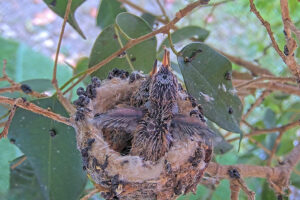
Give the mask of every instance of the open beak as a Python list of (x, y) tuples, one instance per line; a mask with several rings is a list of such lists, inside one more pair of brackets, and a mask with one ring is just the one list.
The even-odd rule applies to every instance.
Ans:
[[(168, 69), (170, 68), (170, 53), (166, 48), (164, 51), (164, 54), (162, 62), (162, 67), (164, 67)], [(150, 73), (150, 77), (151, 76), (157, 73), (158, 71), (157, 60), (155, 60), (152, 70)]]
[(150, 76), (151, 76), (157, 73), (158, 69), (157, 63), (157, 59), (156, 59), (153, 66), (151, 73), (150, 71)]
[(170, 67), (170, 53), (166, 48), (164, 51), (164, 54), (162, 62), (162, 66), (168, 68)]

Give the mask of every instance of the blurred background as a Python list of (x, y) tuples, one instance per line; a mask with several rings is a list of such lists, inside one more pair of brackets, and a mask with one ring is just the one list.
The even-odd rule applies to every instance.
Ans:
[[(7, 72), (10, 77), (18, 82), (36, 77), (52, 79), (52, 67), (62, 23), (62, 19), (49, 9), (42, 0), (0, 0), (0, 59), (4, 59), (12, 53), (18, 56), (17, 62), (31, 64), (26, 68), (12, 69), (8, 68)], [(245, 0), (214, 1), (210, 3), (222, 2), (219, 5), (199, 8), (183, 19), (178, 23), (178, 27), (189, 25), (197, 25), (211, 32), (204, 43), (229, 54), (250, 61), (267, 69), (277, 76), (291, 76), (287, 68), (275, 51), (265, 29), (250, 10), (249, 1)], [(61, 84), (72, 76), (72, 69), (82, 57), (89, 57), (94, 42), (101, 31), (100, 27), (96, 26), (96, 21), (100, 0), (87, 0), (76, 10), (75, 17), (86, 38), (85, 40), (68, 24), (66, 28), (59, 56), (60, 69), (58, 79)], [(257, 128), (270, 128), (285, 124), (291, 120), (300, 118), (300, 104), (298, 96), (275, 93), (264, 100), (262, 104), (255, 109), (248, 118), (248, 122)], [(237, 151), (238, 141), (232, 143), (234, 147), (225, 154), (216, 156), (216, 161), (222, 164), (248, 163), (261, 165), (265, 163), (268, 155), (252, 141), (244, 139), (241, 145), (241, 151)], [(284, 48), (285, 42), (281, 17), (279, 0), (255, 0), (256, 5), (264, 18), (269, 21), (280, 49)], [(9, 189), (9, 161), (23, 154), (5, 138), (0, 141), (0, 197)], [(228, 181), (224, 180), (217, 187), (207, 188), (200, 186), (197, 195), (189, 195), (180, 199), (229, 199), (230, 192)], [(295, 128), (288, 131), (283, 137), (277, 153), (279, 157), (286, 155), (299, 141), (300, 130)], [(247, 179), (248, 186), (257, 193), (257, 199), (275, 199), (274, 194), (269, 188), (265, 180), (255, 179)], [(186, 0), (161, 0), (169, 18), (172, 19), (177, 11), (192, 1)], [(130, 0), (151, 13), (162, 15), (155, 0)], [(300, 2), (296, 0), (289, 0), (290, 10), (292, 19), (296, 26), (300, 29)], [(278, 133), (258, 136), (256, 140), (271, 150)], [(291, 186), (291, 199), (300, 198), (300, 178), (299, 174), (292, 177), (293, 186)], [(244, 113), (261, 93), (258, 89), (254, 94), (246, 97), (244, 101)], [(142, 13), (125, 4), (126, 9), (130, 12), (140, 16)], [(233, 63), (233, 69), (245, 73), (247, 70)], [(180, 50), (188, 41), (184, 41), (175, 45), (176, 50)], [(157, 36), (159, 44), (167, 36), (161, 34)], [(295, 54), (296, 60), (300, 60), (299, 47)], [(8, 51), (8, 48), (1, 48), (12, 44), (16, 45)], [(154, 29), (160, 27), (162, 23), (156, 22)], [(242, 127), (242, 131), (249, 131), (246, 127)], [(247, 199), (242, 192), (241, 199)], [(92, 187), (89, 183), (87, 188)], [(300, 170), (300, 165), (296, 168)]]

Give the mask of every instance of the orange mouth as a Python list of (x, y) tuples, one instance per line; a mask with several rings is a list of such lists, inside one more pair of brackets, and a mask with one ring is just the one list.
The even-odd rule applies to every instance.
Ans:
[(162, 66), (168, 68), (170, 67), (170, 53), (166, 48), (164, 51), (164, 54), (162, 62)]

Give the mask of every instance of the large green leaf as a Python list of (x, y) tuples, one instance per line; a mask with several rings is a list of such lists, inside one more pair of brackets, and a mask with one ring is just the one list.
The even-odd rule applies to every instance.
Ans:
[[(14, 81), (19, 82), (32, 79), (47, 79), (51, 80), (52, 78), (53, 64), (53, 60), (33, 50), (24, 44), (16, 42), (11, 40), (7, 40), (0, 37), (0, 61), (7, 59), (7, 64), (6, 71), (9, 77), (13, 79)], [(57, 77), (59, 84), (63, 83), (71, 77), (72, 73), (68, 66), (59, 64), (57, 70)], [(0, 86), (8, 85), (6, 83), (0, 82)]]
[[(128, 38), (136, 38), (152, 31), (147, 23), (141, 18), (131, 14), (127, 13), (122, 13), (117, 16), (116, 21), (118, 25), (111, 25), (104, 29), (98, 37), (95, 42), (90, 56), (89, 63), (89, 68), (103, 60), (109, 56), (113, 53), (117, 51), (124, 45), (128, 42)], [(106, 78), (109, 71), (110, 71), (114, 68), (124, 69), (129, 71), (136, 70), (141, 70), (146, 73), (151, 71), (153, 63), (156, 58), (156, 38), (154, 37), (138, 44), (126, 51), (126, 56), (117, 57), (107, 64), (103, 66), (97, 71), (93, 75), (97, 76), (102, 79)]]
[[(194, 37), (198, 40), (200, 41), (204, 41), (208, 36), (209, 35), (209, 31), (198, 26), (187, 26), (174, 31), (171, 35), (171, 36), (173, 44), (175, 44), (182, 41), (187, 40), (190, 38)], [(160, 55), (161, 59), (162, 58), (163, 46), (170, 47), (169, 41), (167, 37), (161, 44), (158, 51)]]
[[(80, 28), (75, 18), (75, 13), (76, 9), (86, 0), (73, 0), (71, 6), (71, 8), (68, 19), (68, 23), (85, 39), (86, 39), (85, 35), (84, 34)], [(64, 18), (65, 12), (67, 6), (68, 0), (43, 0), (51, 10), (61, 17)]]
[(212, 129), (215, 134), (213, 137), (213, 141), (214, 151), (215, 154), (223, 154), (229, 151), (233, 148), (233, 145), (227, 142), (223, 136), (218, 129), (214, 126), (212, 122), (208, 120), (207, 123), (207, 124), (211, 130)]
[(112, 24), (114, 24), (116, 16), (120, 13), (125, 12), (126, 12), (126, 10), (121, 3), (117, 0), (102, 0), (100, 5), (97, 17), (97, 25), (103, 29)]
[[(82, 163), (81, 158), (76, 146), (75, 132), (73, 128), (49, 119), (40, 115), (35, 114), (29, 111), (21, 109), (17, 109), (9, 130), (8, 138), (15, 140), (15, 143), (27, 157), (27, 158), (31, 165), (38, 180), (40, 187), (45, 199), (78, 199), (84, 188), (86, 181), (86, 176), (82, 169)], [(67, 117), (67, 114), (65, 110), (55, 97), (38, 99), (31, 102), (41, 107), (50, 109), (55, 112)], [(53, 131), (57, 134), (53, 137), (50, 136), (50, 131)]]
[(270, 199), (277, 199), (275, 194), (274, 192), (270, 187), (267, 181), (265, 181), (263, 185), (262, 192), (262, 199), (267, 199), (265, 200)]
[(155, 22), (156, 18), (154, 15), (147, 13), (143, 13), (141, 16), (152, 28)]
[[(41, 190), (40, 187), (38, 180), (32, 167), (29, 161), (27, 159), (13, 169), (10, 170), (10, 187), (8, 195), (8, 199), (11, 200), (16, 200), (20, 199), (25, 200), (40, 200), (45, 199)], [(13, 161), (12, 160), (11, 167), (21, 161), (25, 156), (21, 156)]]
[[(88, 57), (84, 57), (80, 58), (76, 64), (74, 72), (74, 74), (77, 74), (84, 71), (88, 69), (89, 59)], [(83, 81), (84, 84), (87, 85), (89, 84), (91, 79), (90, 76), (87, 76)]]
[(22, 154), (17, 147), (14, 146), (16, 145), (11, 144), (7, 138), (2, 138), (0, 141), (0, 150), (1, 148), (0, 158), (0, 199), (5, 199), (4, 196), (9, 188), (9, 175), (10, 167), (9, 162), (15, 158), (21, 155), (23, 155)]
[(32, 79), (30, 80), (22, 81), (21, 84), (25, 84), (29, 86), (33, 91), (34, 89), (34, 91), (42, 93), (42, 92), (49, 91), (54, 89), (52, 84), (51, 81), (52, 80), (46, 79)]
[(178, 56), (178, 61), (188, 92), (193, 95), (202, 106), (203, 110), (205, 116), (222, 128), (234, 132), (241, 132), (239, 127), (242, 111), (242, 105), (240, 100), (233, 88), (232, 84), (227, 75), (231, 73), (231, 63), (223, 56), (205, 44), (200, 42), (198, 43), (192, 43), (183, 48), (181, 51), (182, 56)]

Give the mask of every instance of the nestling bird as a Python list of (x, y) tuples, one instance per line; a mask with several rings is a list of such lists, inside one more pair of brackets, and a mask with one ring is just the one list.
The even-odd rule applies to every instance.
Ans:
[(168, 151), (177, 141), (188, 140), (197, 140), (198, 137), (210, 138), (213, 133), (205, 124), (201, 119), (201, 114), (193, 111), (197, 115), (188, 115), (180, 111), (181, 106), (180, 104), (182, 92), (186, 94), (179, 85), (177, 78), (171, 71), (169, 52), (165, 49), (162, 65), (158, 68), (156, 60), (150, 75), (141, 85), (137, 91), (132, 96), (130, 100), (130, 105), (121, 108), (117, 108), (110, 110), (95, 117), (95, 126), (102, 130), (104, 138), (110, 145), (113, 150), (126, 154), (139, 156), (145, 160), (149, 160), (155, 162), (165, 155)]

